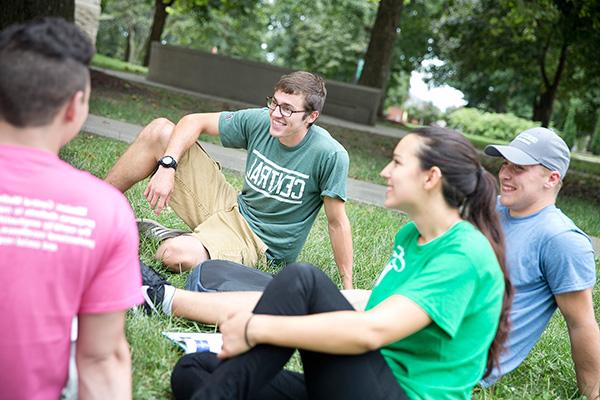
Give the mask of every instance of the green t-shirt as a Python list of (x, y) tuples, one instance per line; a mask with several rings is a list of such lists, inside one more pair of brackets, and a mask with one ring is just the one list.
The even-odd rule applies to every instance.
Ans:
[(313, 124), (302, 142), (293, 147), (286, 147), (269, 134), (270, 125), (268, 108), (221, 113), (219, 124), (221, 142), (226, 147), (247, 149), (246, 169), (243, 188), (238, 198), (239, 210), (255, 233), (261, 238), (268, 247), (267, 255), (272, 261), (289, 263), (295, 261), (304, 244), (313, 223), (322, 205), (324, 196), (346, 200), (346, 184), (349, 162), (347, 151), (324, 129)]
[(427, 313), (433, 322), (425, 328), (403, 339), (382, 347), (381, 352), (402, 387), (411, 399), (471, 399), (472, 389), (480, 380), (485, 370), (487, 354), (497, 328), (503, 299), (504, 287), (503, 276), (492, 247), (484, 235), (468, 222), (462, 220), (441, 236), (423, 245), (418, 244), (419, 233), (414, 223), (407, 224), (396, 235), (393, 254), (376, 282), (366, 309), (371, 309), (391, 295), (398, 294), (411, 299)]

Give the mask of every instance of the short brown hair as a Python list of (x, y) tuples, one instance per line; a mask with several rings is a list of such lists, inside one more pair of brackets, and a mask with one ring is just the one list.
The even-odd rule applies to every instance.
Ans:
[(304, 71), (297, 71), (283, 76), (282, 76), (275, 86), (274, 91), (280, 91), (287, 94), (301, 94), (305, 96), (304, 102), (304, 106), (308, 114), (309, 113), (315, 111), (321, 112), (324, 105), (327, 92), (323, 78), (318, 75)]
[(94, 53), (92, 44), (82, 31), (73, 24), (59, 18), (43, 18), (22, 24), (12, 25), (0, 33), (0, 119), (16, 127), (42, 126), (50, 122), (68, 99), (78, 91), (84, 90), (89, 81), (88, 65)]

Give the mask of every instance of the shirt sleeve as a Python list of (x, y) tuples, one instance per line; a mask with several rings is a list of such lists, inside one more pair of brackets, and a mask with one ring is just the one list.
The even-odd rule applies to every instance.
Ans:
[(567, 231), (553, 237), (547, 242), (542, 251), (542, 268), (550, 289), (553, 294), (558, 294), (582, 290), (595, 286), (596, 274), (593, 249), (589, 240), (584, 234), (576, 231)]
[(268, 129), (269, 121), (268, 114), (266, 109), (249, 109), (231, 112), (231, 111), (221, 112), (219, 119), (219, 131), (221, 141), (224, 147), (247, 149), (250, 143), (253, 132), (254, 133), (260, 132), (266, 128)]
[(99, 255), (98, 263), (95, 271), (84, 291), (80, 305), (79, 313), (101, 313), (125, 310), (143, 302), (143, 298), (141, 294), (141, 276), (139, 264), (138, 243), (138, 235), (134, 217), (127, 200), (123, 197), (113, 202), (111, 208), (117, 212), (111, 212), (110, 225), (110, 236), (101, 238), (97, 242), (102, 244), (103, 248)]
[(459, 254), (446, 255), (433, 258), (418, 276), (397, 289), (395, 293), (406, 297), (418, 304), (440, 328), (453, 338), (465, 316), (466, 311), (473, 296), (477, 280), (477, 274), (470, 260), (466, 256)]
[(319, 184), (321, 192), (321, 197), (337, 198), (346, 201), (346, 189), (349, 165), (349, 158), (347, 153), (344, 149), (330, 154), (325, 161), (320, 178)]

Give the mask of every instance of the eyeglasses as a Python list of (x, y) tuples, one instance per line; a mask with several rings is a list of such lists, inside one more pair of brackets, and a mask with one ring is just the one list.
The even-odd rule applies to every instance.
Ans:
[(274, 97), (270, 96), (266, 98), (267, 103), (266, 103), (268, 108), (274, 112), (279, 106), (280, 112), (284, 117), (290, 117), (295, 113), (302, 113), (307, 111), (305, 110), (294, 110), (290, 105), (286, 104), (279, 104)]

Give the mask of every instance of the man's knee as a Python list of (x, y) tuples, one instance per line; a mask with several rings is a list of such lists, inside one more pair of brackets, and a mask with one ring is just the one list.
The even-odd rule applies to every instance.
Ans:
[(195, 353), (187, 354), (181, 357), (176, 364), (173, 370), (172, 379), (179, 379), (188, 376), (193, 373), (206, 372), (211, 373), (216, 369), (220, 362), (215, 353), (207, 352), (197, 352)]
[(138, 136), (137, 140), (151, 145), (160, 145), (165, 147), (169, 140), (173, 131), (175, 124), (169, 120), (161, 117), (153, 120), (142, 130)]
[(156, 257), (166, 266), (171, 269), (181, 268), (183, 270), (188, 270), (209, 258), (209, 256), (201, 241), (192, 235), (182, 235), (162, 242), (157, 250)]
[(329, 279), (325, 273), (318, 268), (311, 264), (305, 263), (293, 263), (288, 265), (282, 270), (281, 274), (284, 274), (287, 278), (295, 280), (302, 283), (304, 287), (309, 287), (313, 286), (322, 280), (327, 280)]

